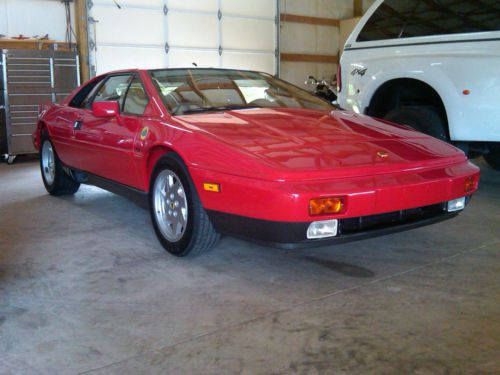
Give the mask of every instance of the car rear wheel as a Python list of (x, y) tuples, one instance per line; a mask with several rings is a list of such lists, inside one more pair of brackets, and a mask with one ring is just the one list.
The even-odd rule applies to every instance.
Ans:
[(500, 170), (500, 144), (490, 144), (489, 146), (490, 152), (484, 155), (484, 158), (492, 168), (496, 170)]
[(398, 108), (391, 111), (384, 116), (384, 119), (398, 124), (407, 125), (415, 129), (416, 130), (444, 141), (448, 141), (448, 137), (446, 131), (445, 123), (441, 117), (435, 109), (431, 107), (421, 106), (405, 106)]
[(73, 178), (66, 173), (62, 167), (61, 162), (51, 141), (46, 131), (43, 131), (41, 138), (41, 145), (39, 154), (41, 174), (44, 185), (48, 193), (55, 196), (76, 194), (80, 186), (80, 183), (76, 182)]
[(150, 186), (150, 205), (151, 217), (155, 232), (161, 244), (167, 251), (176, 256), (197, 255), (213, 247), (216, 243), (219, 237), (202, 206), (186, 167), (180, 158), (175, 153), (170, 153), (161, 158), (158, 162), (153, 173)]

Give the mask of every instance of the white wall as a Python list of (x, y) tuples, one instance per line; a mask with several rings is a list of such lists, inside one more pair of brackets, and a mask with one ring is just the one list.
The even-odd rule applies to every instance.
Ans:
[[(280, 29), (280, 53), (296, 53), (326, 55), (337, 55), (339, 51), (339, 28), (334, 26), (312, 25), (301, 23), (281, 22)], [(343, 19), (352, 17), (353, 11), (353, 0), (280, 0), (280, 12), (297, 15), (337, 19)], [(333, 78), (337, 70), (337, 63), (293, 62), (282, 61), (280, 65), (280, 77), (308, 90), (314, 89), (304, 84), (307, 76), (312, 75), (319, 79), (325, 79), (329, 81)]]
[(363, 13), (367, 11), (371, 5), (376, 1), (374, 0), (363, 0)]
[[(32, 37), (36, 35), (40, 37), (48, 33), (50, 39), (61, 41), (65, 41), (66, 27), (66, 17), (64, 4), (59, 0), (0, 0), (0, 33), (9, 37), (17, 36), (21, 34), (27, 36)], [(72, 3), (71, 7), (72, 19), (74, 14), (74, 8)], [(73, 24), (74, 29), (74, 21), (72, 20)]]

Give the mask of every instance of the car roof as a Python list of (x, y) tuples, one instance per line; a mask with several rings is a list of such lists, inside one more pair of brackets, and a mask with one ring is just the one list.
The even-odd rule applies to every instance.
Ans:
[(250, 72), (261, 73), (271, 75), (273, 75), (268, 73), (259, 71), (242, 69), (228, 68), (201, 67), (188, 66), (186, 67), (171, 67), (147, 69), (145, 68), (135, 68), (114, 70), (104, 73), (100, 74), (99, 77), (114, 74), (128, 73), (137, 72), (145, 72), (162, 71), (169, 70), (173, 71), (178, 70), (189, 70), (187, 69), (196, 70), (201, 70), (224, 71), (233, 71)]

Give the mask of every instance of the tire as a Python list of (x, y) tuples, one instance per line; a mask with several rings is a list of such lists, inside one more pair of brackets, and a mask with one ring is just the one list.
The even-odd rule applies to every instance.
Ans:
[(484, 158), (490, 166), (494, 169), (498, 171), (500, 171), (500, 144), (496, 144), (498, 145), (489, 145), (489, 149), (490, 149), (489, 153), (485, 154)]
[(220, 236), (215, 230), (207, 214), (202, 206), (197, 193), (186, 166), (178, 155), (174, 153), (169, 153), (161, 158), (156, 165), (151, 178), (149, 198), (151, 218), (155, 232), (162, 246), (171, 254), (181, 257), (189, 255), (196, 256), (214, 247)]
[(41, 175), (45, 187), (48, 193), (54, 196), (69, 195), (75, 194), (78, 190), (80, 186), (80, 183), (76, 182), (73, 178), (66, 173), (62, 167), (62, 164), (50, 139), (47, 132), (43, 131), (41, 135), (41, 141), (39, 153)]
[(437, 111), (437, 110), (431, 107), (421, 106), (404, 106), (399, 108), (398, 108), (391, 111), (384, 116), (384, 119), (398, 124), (407, 125), (416, 130), (444, 141), (448, 142), (449, 140), (447, 135), (445, 123)]

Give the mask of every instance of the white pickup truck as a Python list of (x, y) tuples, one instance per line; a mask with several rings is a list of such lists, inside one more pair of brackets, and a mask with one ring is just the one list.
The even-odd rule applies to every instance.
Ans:
[(473, 157), (482, 154), (495, 169), (500, 169), (500, 0), (459, 1), (455, 0), (377, 0), (364, 15), (346, 42), (344, 52), (340, 61), (338, 79), (338, 103), (342, 108), (411, 126), (420, 131), (453, 143)]

